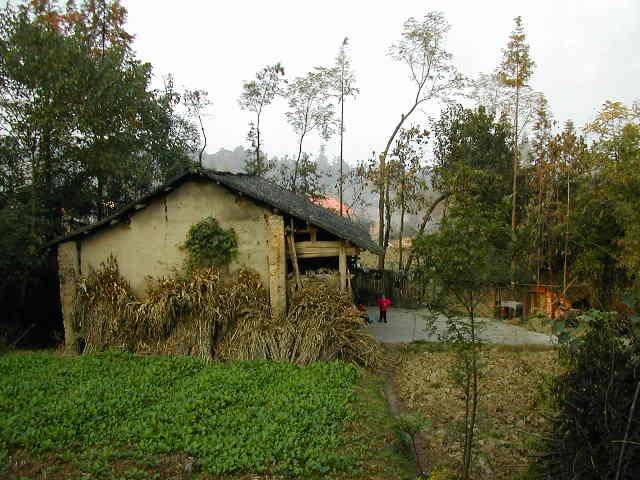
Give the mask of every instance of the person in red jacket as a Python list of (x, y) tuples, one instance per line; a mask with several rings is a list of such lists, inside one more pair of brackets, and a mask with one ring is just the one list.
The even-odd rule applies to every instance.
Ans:
[(381, 298), (377, 300), (377, 301), (379, 308), (380, 315), (379, 316), (379, 322), (382, 322), (387, 323), (387, 316), (386, 316), (388, 308), (392, 305), (392, 301), (389, 299), (383, 294), (382, 294)]

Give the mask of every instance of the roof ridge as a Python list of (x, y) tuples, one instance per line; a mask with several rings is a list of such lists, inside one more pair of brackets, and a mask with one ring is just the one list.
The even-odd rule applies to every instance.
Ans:
[(164, 195), (191, 178), (207, 180), (217, 183), (232, 191), (243, 194), (261, 204), (270, 206), (288, 215), (313, 224), (339, 237), (350, 241), (362, 248), (381, 254), (382, 250), (371, 238), (367, 230), (346, 217), (340, 216), (335, 212), (315, 203), (305, 196), (285, 189), (275, 182), (259, 176), (232, 172), (222, 172), (197, 166), (186, 170), (181, 174), (171, 179), (145, 195), (131, 202), (114, 213), (90, 225), (77, 229), (46, 244), (47, 248), (83, 235), (88, 235), (101, 228), (105, 228), (119, 222), (120, 218), (143, 209), (158, 196)]

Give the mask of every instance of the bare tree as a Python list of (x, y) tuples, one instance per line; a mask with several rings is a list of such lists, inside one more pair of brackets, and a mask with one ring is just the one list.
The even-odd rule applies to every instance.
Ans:
[(342, 43), (338, 54), (336, 58), (336, 63), (332, 70), (334, 81), (334, 89), (340, 105), (340, 124), (339, 128), (340, 134), (339, 177), (338, 181), (339, 195), (339, 201), (340, 205), (339, 210), (340, 215), (343, 216), (343, 195), (344, 173), (343, 153), (344, 127), (344, 109), (346, 97), (358, 95), (359, 91), (355, 86), (355, 76), (351, 68), (351, 62), (347, 52), (348, 40), (346, 36)]
[(212, 104), (208, 98), (208, 93), (204, 90), (195, 89), (197, 90), (186, 90), (183, 97), (189, 116), (190, 116), (198, 120), (203, 139), (203, 143), (199, 152), (198, 160), (201, 168), (203, 164), (202, 159), (207, 143), (207, 139), (206, 134), (202, 120), (202, 116), (205, 114), (205, 110)]
[[(475, 79), (469, 82), (470, 89), (466, 96), (480, 106), (486, 107), (487, 111), (492, 112), (499, 118), (503, 118), (515, 126), (516, 104), (516, 92), (501, 81), (498, 71), (489, 74), (481, 74)], [(524, 85), (519, 90), (518, 97), (517, 122), (516, 141), (519, 146), (527, 134), (528, 128), (535, 119), (537, 107), (545, 95), (534, 90), (529, 85)]]
[[(415, 88), (415, 93), (413, 101), (407, 110), (401, 114), (400, 119), (394, 128), (379, 159), (379, 170), (380, 179), (379, 220), (380, 227), (378, 242), (384, 249), (385, 215), (385, 206), (389, 204), (389, 183), (385, 178), (387, 174), (386, 161), (387, 156), (396, 136), (406, 120), (411, 116), (418, 107), (428, 101), (437, 99), (445, 101), (449, 100), (452, 93), (463, 86), (463, 77), (452, 64), (452, 56), (445, 48), (444, 44), (450, 26), (441, 12), (433, 11), (427, 13), (421, 22), (412, 17), (405, 21), (401, 39), (390, 48), (389, 55), (395, 60), (406, 65), (410, 73), (410, 78)], [(379, 268), (384, 269), (385, 257), (384, 253), (379, 260)]]
[(327, 68), (318, 68), (302, 77), (298, 77), (289, 84), (286, 95), (288, 99), (289, 109), (286, 113), (287, 120), (292, 127), (298, 138), (298, 150), (294, 165), (293, 175), (291, 183), (292, 190), (296, 192), (301, 160), (303, 156), (303, 142), (309, 133), (317, 131), (325, 141), (334, 133), (335, 125), (335, 107), (332, 102), (331, 87), (331, 77)]
[(264, 108), (272, 103), (277, 96), (283, 93), (282, 88), (282, 84), (287, 81), (283, 78), (285, 73), (283, 66), (279, 63), (265, 67), (256, 74), (256, 79), (243, 83), (243, 91), (238, 101), (241, 109), (250, 111), (255, 114), (255, 121), (250, 122), (250, 129), (248, 137), (255, 151), (255, 158), (247, 161), (246, 167), (250, 174), (264, 175), (269, 169), (261, 152), (261, 121)]

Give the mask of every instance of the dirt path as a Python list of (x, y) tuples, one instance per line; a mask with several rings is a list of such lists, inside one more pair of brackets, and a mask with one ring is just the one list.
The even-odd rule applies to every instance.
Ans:
[[(447, 330), (447, 318), (442, 314), (436, 318), (433, 330), (425, 330), (429, 316), (426, 310), (414, 310), (398, 308), (390, 309), (388, 315), (388, 323), (377, 323), (378, 314), (375, 307), (370, 307), (368, 311), (370, 318), (375, 322), (367, 326), (367, 330), (382, 343), (408, 343), (421, 340), (426, 341), (439, 341), (440, 336)], [(511, 345), (553, 345), (557, 343), (557, 339), (552, 336), (527, 330), (523, 328), (492, 319), (481, 318), (482, 327), (479, 336), (482, 341), (487, 343)]]
[[(384, 388), (384, 393), (392, 415), (396, 418), (409, 410), (397, 394), (397, 390), (395, 382), (395, 371), (399, 363), (399, 355), (398, 346), (391, 346), (386, 353), (388, 367), (383, 370), (383, 374), (385, 379)], [(420, 433), (416, 438), (416, 454), (420, 460), (420, 464), (425, 470), (429, 466), (426, 443)], [(416, 467), (416, 475), (422, 474)]]

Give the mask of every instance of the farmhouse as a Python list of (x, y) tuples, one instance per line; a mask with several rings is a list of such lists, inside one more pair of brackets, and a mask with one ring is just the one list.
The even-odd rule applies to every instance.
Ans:
[(343, 290), (350, 289), (349, 264), (363, 248), (379, 255), (380, 249), (370, 238), (367, 232), (348, 220), (300, 195), (285, 190), (265, 179), (259, 177), (193, 168), (99, 222), (75, 231), (53, 242), (58, 248), (60, 287), (66, 342), (71, 340), (71, 316), (78, 278), (97, 268), (112, 255), (118, 262), (120, 273), (137, 296), (144, 297), (146, 277), (158, 278), (170, 275), (183, 267), (186, 254), (181, 247), (191, 226), (208, 217), (214, 217), (222, 227), (235, 229), (239, 252), (229, 267), (231, 271), (245, 266), (257, 272), (268, 291), (272, 312), (281, 312), (286, 309), (288, 289), (301, 285), (303, 273), (312, 271), (335, 272), (336, 286)]

